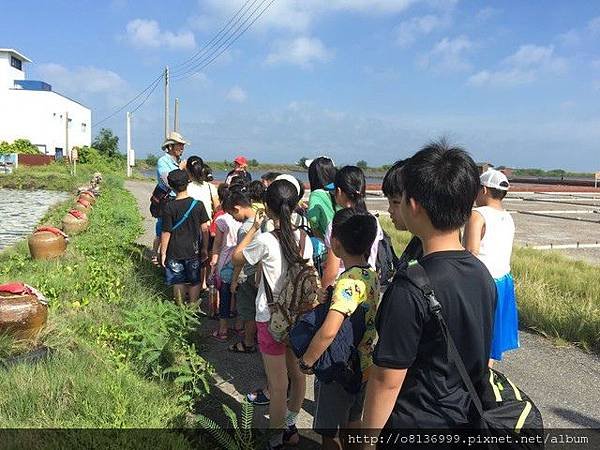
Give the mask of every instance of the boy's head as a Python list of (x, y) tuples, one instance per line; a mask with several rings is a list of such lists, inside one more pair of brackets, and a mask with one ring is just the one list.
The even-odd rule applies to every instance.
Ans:
[(400, 214), (400, 207), (402, 200), (402, 168), (407, 160), (399, 160), (392, 165), (383, 178), (382, 189), (384, 194), (388, 200), (389, 205), (388, 212), (390, 213), (390, 217), (394, 225), (397, 230), (407, 230), (406, 226)]
[(220, 183), (217, 189), (217, 194), (220, 202), (222, 203), (224, 199), (227, 195), (229, 191), (229, 186), (224, 183)]
[(264, 199), (264, 195), (266, 188), (262, 181), (254, 180), (248, 184), (247, 188), (247, 192), (249, 197), (252, 202), (262, 203)]
[(277, 172), (267, 172), (261, 176), (261, 180), (265, 187), (265, 188), (269, 186), (277, 177), (281, 175), (281, 173)]
[(443, 139), (427, 145), (406, 161), (401, 170), (401, 185), (402, 201), (400, 205), (400, 213), (404, 222), (409, 230), (419, 237), (425, 232), (434, 230), (447, 232), (457, 230), (464, 225), (470, 216), (474, 201), (480, 188), (479, 172), (476, 164), (464, 149), (450, 145)]
[(507, 193), (509, 188), (509, 183), (507, 177), (500, 171), (492, 169), (489, 169), (480, 175), (481, 188), (476, 199), (477, 206), (482, 206), (486, 205), (489, 199), (499, 200), (503, 200)]
[(368, 213), (351, 208), (346, 208), (337, 212), (333, 218), (332, 227), (332, 249), (335, 255), (339, 257), (350, 256), (366, 256), (369, 254), (377, 233), (377, 222), (374, 216)]
[(182, 192), (186, 190), (190, 180), (188, 174), (185, 170), (177, 169), (172, 171), (168, 173), (167, 180), (169, 185), (174, 191), (178, 193)]
[(236, 220), (242, 222), (246, 220), (249, 216), (248, 212), (252, 212), (251, 205), (251, 200), (248, 195), (247, 191), (245, 187), (238, 188), (232, 188), (225, 197), (222, 202), (222, 207), (224, 211), (232, 216)]

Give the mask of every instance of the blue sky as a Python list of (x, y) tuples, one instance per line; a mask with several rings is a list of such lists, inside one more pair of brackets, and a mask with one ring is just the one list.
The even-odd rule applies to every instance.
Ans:
[[(181, 98), (181, 131), (192, 143), (187, 154), (198, 154), (210, 160), (221, 160), (242, 153), (261, 161), (292, 162), (303, 156), (329, 155), (342, 164), (363, 159), (376, 166), (408, 156), (429, 140), (444, 135), (467, 148), (475, 158), (514, 167), (562, 168), (591, 171), (600, 169), (600, 3), (581, 0), (560, 1), (324, 0), (276, 0), (258, 22), (218, 59), (204, 69), (178, 70), (184, 77), (172, 81), (171, 96)], [(0, 20), (0, 47), (14, 47), (35, 61), (28, 67), (29, 78), (47, 81), (57, 90), (90, 106), (95, 123), (113, 112), (155, 79), (167, 64), (173, 67), (192, 57), (245, 2), (241, 0), (217, 0), (156, 2), (143, 0), (83, 1), (57, 1), (5, 2)], [(139, 155), (158, 154), (163, 135), (163, 94), (161, 85), (134, 115), (133, 144)], [(114, 130), (124, 142), (124, 112), (101, 124)]]

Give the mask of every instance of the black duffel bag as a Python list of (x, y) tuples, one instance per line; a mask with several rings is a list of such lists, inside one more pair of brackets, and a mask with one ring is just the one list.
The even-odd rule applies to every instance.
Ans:
[[(475, 407), (477, 419), (472, 425), (474, 434), (485, 437), (490, 436), (489, 448), (536, 449), (544, 449), (543, 419), (539, 410), (530, 398), (503, 374), (496, 370), (489, 369), (488, 379), (481, 394), (478, 394), (472, 382), (441, 313), (441, 306), (436, 298), (428, 276), (424, 268), (416, 261), (410, 261), (405, 273), (409, 280), (421, 291), (427, 301), (429, 311), (432, 317), (438, 324), (448, 349), (448, 360), (455, 365)], [(503, 443), (497, 446), (498, 441)]]

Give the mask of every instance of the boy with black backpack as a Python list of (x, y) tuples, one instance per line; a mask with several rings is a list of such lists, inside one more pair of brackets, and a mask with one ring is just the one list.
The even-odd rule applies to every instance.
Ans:
[(173, 287), (175, 301), (180, 305), (186, 297), (186, 291), (190, 303), (196, 303), (199, 298), (201, 281), (200, 272), (201, 261), (207, 258), (209, 218), (203, 204), (191, 198), (187, 193), (189, 178), (187, 172), (178, 168), (168, 174), (168, 184), (176, 193), (176, 198), (165, 205), (162, 215), (161, 252), (161, 264), (165, 269), (166, 284)]
[(314, 418), (314, 430), (323, 437), (323, 449), (341, 449), (337, 436), (342, 429), (360, 428), (366, 383), (368, 372), (372, 364), (371, 356), (373, 343), (376, 341), (375, 316), (380, 296), (378, 274), (368, 263), (368, 256), (378, 230), (376, 218), (369, 213), (348, 208), (337, 211), (333, 219), (331, 237), (332, 251), (343, 261), (345, 270), (337, 279), (332, 291), (331, 303), (324, 321), (316, 333), (299, 362), (301, 370), (308, 374), (312, 373), (314, 365), (333, 343), (345, 320), (359, 313), (362, 323), (356, 327), (364, 331), (362, 336), (355, 336), (362, 377), (362, 383), (351, 393), (341, 380), (336, 379), (327, 383), (317, 380), (315, 387), (316, 407)]
[[(496, 295), (495, 285), (485, 266), (461, 245), (459, 230), (466, 223), (479, 188), (478, 167), (463, 149), (449, 146), (444, 140), (428, 145), (395, 169), (395, 173), (389, 174), (387, 192), (392, 220), (396, 217), (423, 243), (423, 256), (418, 260), (430, 279), (449, 332), (453, 337), (470, 379), (477, 389), (482, 389), (485, 379), (491, 342)], [(422, 293), (403, 272), (399, 273), (387, 290), (378, 309), (376, 327), (379, 338), (373, 354), (374, 365), (370, 372), (364, 409), (363, 426), (376, 434), (382, 429), (454, 429), (473, 425), (474, 415), (471, 399), (454, 364), (448, 361), (447, 346)]]

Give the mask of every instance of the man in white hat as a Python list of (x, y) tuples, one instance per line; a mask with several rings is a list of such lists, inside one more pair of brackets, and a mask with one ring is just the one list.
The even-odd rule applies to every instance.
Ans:
[[(177, 169), (184, 169), (185, 164), (181, 161), (181, 157), (184, 151), (184, 146), (188, 143), (179, 132), (172, 131), (168, 135), (163, 144), (161, 149), (166, 153), (157, 160), (157, 184), (163, 191), (167, 192), (174, 197), (175, 196), (168, 183), (167, 177), (170, 172)], [(161, 226), (161, 218), (158, 218), (156, 226), (156, 236), (153, 245), (153, 262), (158, 265), (158, 251), (160, 243)]]

